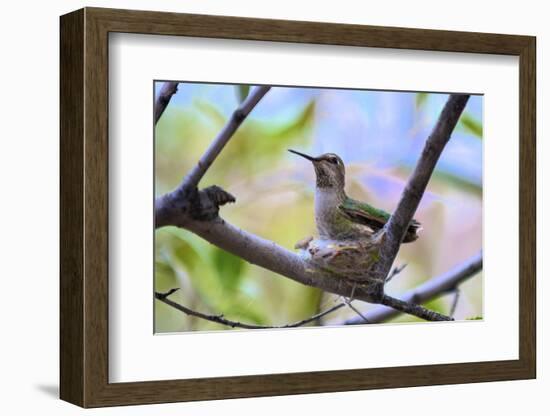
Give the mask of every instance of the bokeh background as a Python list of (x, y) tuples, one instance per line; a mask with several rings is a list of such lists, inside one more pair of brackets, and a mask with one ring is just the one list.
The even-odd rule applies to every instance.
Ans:
[[(346, 163), (347, 194), (390, 212), (395, 208), (406, 181), (447, 98), (448, 94), (290, 87), (273, 87), (255, 108), (205, 175), (200, 187), (217, 184), (237, 197), (237, 203), (224, 206), (220, 215), (240, 227), (291, 249), (298, 240), (315, 234), (313, 207), (314, 173), (310, 163), (286, 151), (289, 147), (314, 155), (329, 152), (338, 153)], [(212, 245), (188, 231), (172, 227), (155, 230), (155, 290), (163, 292), (176, 287), (182, 288), (170, 298), (188, 307), (207, 314), (222, 314), (230, 320), (265, 325), (281, 325), (302, 320), (334, 305), (338, 297), (298, 283), (248, 263)], [(482, 128), (483, 96), (472, 96), (439, 162), (415, 217), (424, 225), (419, 240), (402, 246), (395, 265), (407, 264), (406, 268), (387, 285), (387, 292), (396, 296), (466, 260), (482, 248)], [(182, 83), (155, 128), (155, 192), (157, 196), (174, 189), (227, 121), (233, 111), (249, 92), (249, 86), (199, 83)], [(186, 315), (160, 302), (155, 302), (155, 332), (175, 332), (201, 330), (227, 330), (231, 328)], [(455, 319), (465, 319), (482, 316), (482, 272), (461, 284)], [(334, 325), (356, 314), (350, 308), (343, 308), (310, 325)], [(442, 313), (449, 313), (454, 296), (447, 294), (425, 305)], [(388, 322), (417, 322), (418, 318), (402, 315)], [(364, 312), (375, 306), (355, 300), (354, 306)], [(159, 92), (162, 82), (155, 82), (155, 95)]]

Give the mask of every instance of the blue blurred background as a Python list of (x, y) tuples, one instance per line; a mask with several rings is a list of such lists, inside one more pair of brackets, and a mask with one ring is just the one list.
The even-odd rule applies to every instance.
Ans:
[[(291, 249), (296, 241), (315, 234), (313, 207), (314, 173), (310, 163), (285, 151), (290, 147), (314, 155), (329, 152), (338, 153), (346, 163), (347, 191), (349, 195), (391, 212), (447, 99), (448, 94), (289, 87), (273, 87), (254, 109), (201, 181), (201, 188), (216, 183), (236, 196), (237, 203), (222, 208), (221, 215), (236, 225)], [(171, 298), (189, 307), (209, 314), (224, 314), (228, 319), (266, 325), (279, 325), (301, 320), (333, 305), (337, 297), (297, 283), (247, 263), (217, 248), (188, 232), (174, 227), (167, 227), (156, 231), (155, 290), (163, 291), (176, 287), (182, 288)], [(459, 263), (480, 250), (482, 245), (482, 142), (483, 96), (472, 96), (440, 160), (415, 217), (423, 224), (421, 238), (414, 243), (402, 246), (396, 264), (407, 263), (407, 268), (388, 284), (387, 291), (396, 296)], [(248, 93), (250, 87), (242, 85), (182, 83), (157, 125), (155, 132), (155, 180), (157, 196), (175, 188)], [(155, 332), (228, 329), (213, 323), (187, 316), (157, 301), (155, 312)], [(482, 281), (481, 273), (462, 285), (455, 318), (464, 319), (482, 315)], [(311, 325), (334, 325), (355, 313), (345, 308)], [(446, 295), (426, 305), (443, 313), (449, 313), (452, 295)], [(372, 305), (355, 301), (358, 308), (366, 312)], [(392, 321), (417, 321), (414, 317), (402, 316)], [(163, 82), (155, 82), (155, 93), (160, 90)]]

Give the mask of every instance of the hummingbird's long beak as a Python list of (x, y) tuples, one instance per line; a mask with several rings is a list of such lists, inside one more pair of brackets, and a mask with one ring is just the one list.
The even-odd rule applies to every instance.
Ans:
[(315, 162), (319, 160), (319, 159), (308, 155), (291, 149), (288, 149), (288, 151), (295, 154), (305, 158), (308, 160), (312, 161), (310, 162)]

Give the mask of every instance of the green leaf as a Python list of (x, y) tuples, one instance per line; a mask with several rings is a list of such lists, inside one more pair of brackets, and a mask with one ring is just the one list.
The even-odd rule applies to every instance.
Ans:
[(249, 85), (241, 84), (236, 86), (236, 90), (239, 101), (239, 102), (243, 102), (247, 97), (249, 93), (250, 89), (250, 87)]
[(302, 109), (294, 119), (285, 126), (280, 129), (274, 132), (274, 136), (287, 136), (294, 135), (300, 133), (310, 124), (313, 119), (315, 112), (315, 102), (316, 101), (312, 100)]
[(459, 126), (464, 130), (473, 135), (481, 139), (482, 139), (483, 135), (483, 130), (481, 122), (473, 117), (468, 113), (463, 113), (461, 117), (459, 122)]
[(219, 109), (214, 105), (209, 102), (199, 99), (195, 99), (194, 103), (197, 109), (200, 113), (200, 115), (204, 116), (211, 120), (215, 126), (221, 127), (226, 123), (227, 119)]
[(155, 261), (155, 290), (162, 292), (165, 292), (175, 287), (179, 287), (178, 280), (176, 274), (172, 268), (169, 264), (163, 261)]
[(192, 270), (197, 264), (201, 260), (198, 252), (195, 247), (187, 241), (181, 238), (173, 238), (171, 244), (171, 249), (172, 257), (178, 261), (183, 266), (188, 270)]
[(427, 302), (422, 306), (427, 307), (425, 308), (444, 314), (448, 314), (449, 312), (448, 307), (446, 303), (443, 299), (444, 298), (437, 298)]
[[(435, 180), (445, 182), (447, 186), (451, 186), (456, 187), (461, 190), (470, 193), (481, 196), (483, 190), (481, 185), (460, 177), (452, 173), (448, 172), (440, 171), (436, 170), (432, 176), (432, 181)], [(395, 170), (401, 178), (411, 174), (412, 170), (410, 166), (401, 165)]]
[[(168, 245), (173, 249), (176, 247), (181, 246), (182, 251), (186, 251), (182, 255), (183, 257), (179, 260), (187, 259), (183, 262), (190, 266), (195, 266), (196, 262), (200, 260), (204, 262), (207, 262), (209, 258), (208, 253), (209, 243), (197, 236), (183, 229), (173, 227), (169, 227), (162, 230), (169, 235)], [(194, 258), (195, 255), (198, 258)]]
[(245, 263), (242, 259), (216, 247), (213, 254), (213, 261), (218, 275), (219, 281), (224, 288), (233, 290), (237, 288), (240, 282), (244, 269)]

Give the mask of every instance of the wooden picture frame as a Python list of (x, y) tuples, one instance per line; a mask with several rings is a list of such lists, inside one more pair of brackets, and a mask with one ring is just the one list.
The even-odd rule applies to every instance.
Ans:
[[(535, 294), (536, 236), (536, 166), (535, 131), (536, 124), (535, 67), (535, 37), (322, 23), (92, 8), (86, 8), (62, 16), (60, 21), (61, 107), (61, 155), (60, 340), (60, 395), (62, 399), (83, 407), (91, 407), (325, 392), (523, 379), (536, 378), (536, 298)], [(519, 57), (520, 183), (518, 191), (520, 195), (519, 340), (519, 359), (515, 360), (313, 372), (124, 383), (110, 383), (108, 377), (108, 171), (108, 36), (110, 32), (305, 43), (489, 54), (515, 55)]]

